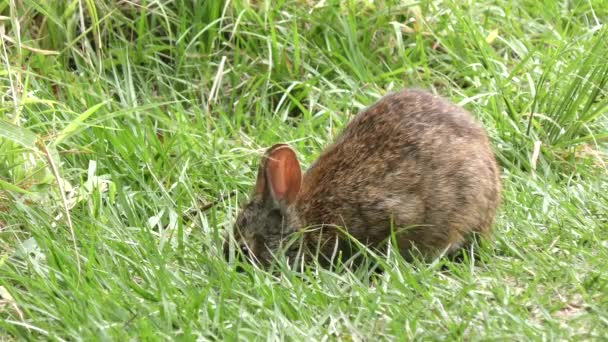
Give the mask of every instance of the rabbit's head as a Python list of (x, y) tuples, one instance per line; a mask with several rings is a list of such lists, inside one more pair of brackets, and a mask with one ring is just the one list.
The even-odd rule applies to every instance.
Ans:
[(267, 150), (261, 161), (254, 190), (249, 202), (243, 207), (238, 215), (234, 229), (234, 237), (241, 251), (251, 259), (261, 264), (268, 264), (272, 258), (272, 254), (277, 250), (288, 235), (294, 231), (294, 223), (298, 221), (296, 212), (292, 205), (295, 201), (299, 192), (302, 181), (301, 168), (294, 151), (287, 144), (277, 144)]

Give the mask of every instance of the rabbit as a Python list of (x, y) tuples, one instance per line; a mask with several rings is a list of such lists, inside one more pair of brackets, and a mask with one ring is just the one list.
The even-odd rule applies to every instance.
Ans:
[[(278, 251), (283, 251), (286, 257), (295, 260), (301, 250), (316, 251), (326, 262), (339, 253), (348, 254), (341, 231), (346, 233), (364, 245), (382, 250), (394, 236), (399, 251), (408, 261), (417, 256), (427, 261), (457, 251), (469, 244), (473, 235), (489, 239), (495, 214), (500, 202), (501, 181), (496, 161), (484, 129), (463, 109), (440, 97), (423, 90), (406, 89), (386, 95), (356, 115), (346, 126), (334, 143), (327, 147), (303, 175), (295, 151), (286, 144), (276, 144), (268, 149), (261, 160), (253, 193), (249, 201), (238, 213), (233, 232), (234, 239), (251, 260), (267, 266)], [(300, 243), (283, 248), (291, 235), (302, 231)]]

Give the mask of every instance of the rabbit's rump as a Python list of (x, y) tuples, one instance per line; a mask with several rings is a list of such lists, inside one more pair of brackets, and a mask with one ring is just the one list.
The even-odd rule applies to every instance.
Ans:
[(342, 227), (355, 238), (371, 246), (384, 242), (390, 237), (392, 228), (395, 233), (400, 250), (406, 257), (414, 247), (426, 257), (433, 257), (439, 253), (459, 248), (470, 233), (488, 235), (499, 199), (500, 181), (494, 157), (483, 129), (462, 109), (426, 92), (409, 90), (389, 95), (359, 114), (350, 122), (334, 144), (327, 148), (305, 174), (296, 207), (302, 221), (310, 225), (334, 224)]

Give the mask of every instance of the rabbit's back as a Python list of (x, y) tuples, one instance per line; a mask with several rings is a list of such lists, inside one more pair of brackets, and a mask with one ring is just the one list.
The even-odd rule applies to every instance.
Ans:
[(386, 240), (390, 233), (391, 224), (398, 231), (397, 240), (404, 253), (414, 245), (426, 255), (430, 256), (447, 249), (459, 247), (471, 232), (488, 235), (499, 199), (500, 181), (495, 159), (483, 129), (467, 112), (443, 99), (423, 91), (405, 90), (386, 96), (356, 116), (347, 126), (333, 145), (329, 146), (305, 174), (296, 206), (301, 222), (306, 225), (331, 224), (342, 226), (354, 237), (371, 245)]

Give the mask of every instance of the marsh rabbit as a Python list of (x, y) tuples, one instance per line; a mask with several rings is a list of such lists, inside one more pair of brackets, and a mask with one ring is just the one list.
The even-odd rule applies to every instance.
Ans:
[[(271, 262), (274, 254), (280, 250), (293, 261), (306, 254), (320, 256), (327, 261), (342, 253), (348, 256), (343, 231), (366, 246), (382, 250), (393, 235), (402, 255), (409, 260), (414, 256), (430, 259), (457, 251), (470, 242), (472, 236), (488, 237), (499, 202), (501, 185), (496, 161), (483, 128), (466, 111), (442, 98), (421, 90), (403, 90), (385, 96), (358, 114), (345, 128), (332, 145), (328, 146), (303, 175), (294, 151), (287, 144), (277, 144), (267, 150), (261, 161), (254, 190), (249, 201), (238, 214), (233, 234), (238, 245), (250, 258), (264, 265)], [(284, 248), (285, 243), (294, 232), (302, 232), (300, 242)]]

